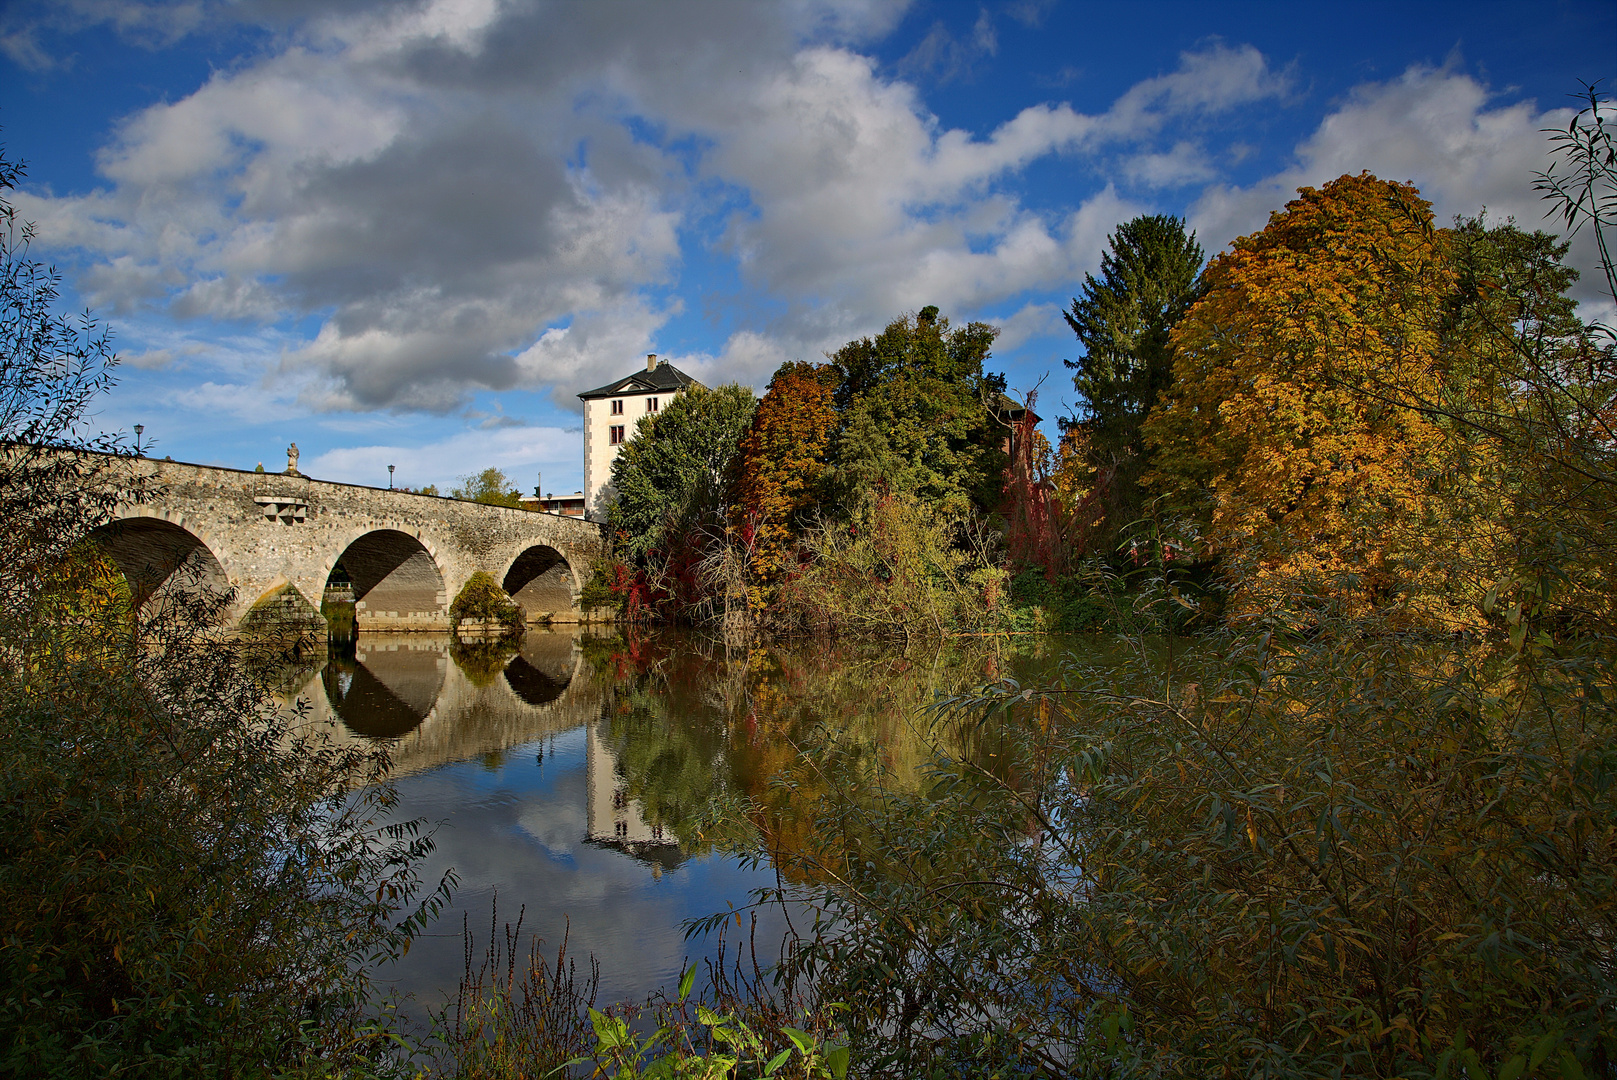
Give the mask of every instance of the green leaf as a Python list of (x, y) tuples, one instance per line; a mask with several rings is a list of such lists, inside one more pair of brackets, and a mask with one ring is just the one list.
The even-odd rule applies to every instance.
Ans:
[(601, 1046), (607, 1048), (619, 1048), (628, 1044), (628, 1026), (622, 1019), (611, 1017), (591, 1007), (589, 1011), (591, 1022)]
[(680, 981), (678, 991), (678, 999), (682, 1004), (689, 995), (693, 987), (697, 969), (697, 965), (693, 964), (685, 972)]
[(1534, 1046), (1528, 1066), (1528, 1070), (1536, 1070), (1549, 1055), (1560, 1041), (1560, 1031), (1551, 1031), (1542, 1036)]
[(791, 1050), (789, 1048), (780, 1052), (767, 1063), (764, 1070), (764, 1076), (772, 1076), (789, 1058), (791, 1054)]
[(1498, 1075), (1498, 1080), (1518, 1080), (1527, 1067), (1527, 1059), (1524, 1055), (1516, 1054), (1505, 1062)]
[(845, 1080), (849, 1069), (851, 1050), (850, 1045), (843, 1043), (829, 1043), (826, 1048), (824, 1054), (824, 1060), (830, 1069), (835, 1080)]
[(786, 1034), (803, 1054), (808, 1055), (813, 1051), (816, 1040), (811, 1034), (790, 1026), (782, 1026), (781, 1031)]

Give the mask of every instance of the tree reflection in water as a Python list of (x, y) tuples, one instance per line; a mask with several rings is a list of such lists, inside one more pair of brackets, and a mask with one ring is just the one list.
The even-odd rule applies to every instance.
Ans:
[[(970, 754), (992, 772), (1000, 759), (991, 731), (936, 730), (924, 709), (933, 699), (1009, 673), (1027, 677), (1051, 660), (978, 640), (907, 654), (849, 645), (808, 642), (732, 647), (701, 635), (666, 631), (602, 636), (529, 630), (517, 647), (454, 649), (446, 636), (361, 634), (355, 651), (335, 655), (300, 696), (355, 737), (389, 740), (398, 778), (399, 815), (441, 822), (427, 876), (455, 866), (463, 882), (436, 935), (422, 938), (394, 974), (396, 988), (430, 1004), (456, 985), (461, 967), (460, 919), (486, 927), (495, 894), (503, 912), (526, 906), (525, 928), (554, 943), (569, 926), (574, 950), (595, 953), (603, 963), (603, 999), (638, 998), (666, 986), (711, 943), (684, 939), (683, 923), (750, 902), (751, 890), (774, 886), (776, 864), (787, 880), (810, 886), (823, 871), (824, 838), (808, 834), (816, 804), (833, 792), (855, 806), (893, 785), (914, 790), (936, 745)], [(778, 912), (760, 933), (786, 932)], [(753, 868), (744, 850), (764, 859)]]
[(806, 834), (819, 802), (834, 791), (841, 802), (864, 791), (874, 799), (884, 790), (914, 790), (923, 782), (926, 764), (941, 751), (964, 757), (1003, 779), (1005, 755), (996, 730), (934, 724), (927, 708), (933, 700), (1009, 674), (1026, 678), (1054, 664), (1060, 642), (1040, 637), (1035, 648), (1008, 647), (1003, 639), (957, 639), (938, 648), (900, 652), (867, 645), (790, 642), (731, 647), (713, 639), (665, 632), (596, 643), (585, 651), (594, 669), (613, 683), (606, 735), (623, 787), (648, 826), (673, 834), (687, 852), (707, 850), (715, 841), (743, 847), (760, 844), (788, 878), (813, 879), (824, 864), (824, 844)]

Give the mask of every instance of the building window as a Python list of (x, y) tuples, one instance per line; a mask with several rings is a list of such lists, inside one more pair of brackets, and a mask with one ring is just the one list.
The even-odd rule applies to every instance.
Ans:
[(624, 402), (621, 400), (613, 400), (611, 403), (611, 414), (615, 415), (619, 415), (623, 413)]
[(610, 444), (615, 445), (622, 444), (625, 440), (625, 425), (614, 425), (610, 427)]
[(655, 397), (646, 398), (646, 411), (649, 413), (656, 413), (659, 409), (659, 399)]

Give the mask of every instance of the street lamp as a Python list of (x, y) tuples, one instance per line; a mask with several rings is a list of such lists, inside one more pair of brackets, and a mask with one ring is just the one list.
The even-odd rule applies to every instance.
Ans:
[(395, 466), (391, 464), (387, 466), (389, 474), (389, 488), (393, 489), (393, 475), (395, 470)]
[(137, 456), (140, 456), (140, 439), (144, 429), (144, 425), (136, 423), (133, 427), (134, 432), (136, 436), (136, 450)]

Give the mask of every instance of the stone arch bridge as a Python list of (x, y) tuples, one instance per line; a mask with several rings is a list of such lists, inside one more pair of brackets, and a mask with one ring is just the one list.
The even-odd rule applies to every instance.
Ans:
[(580, 622), (578, 594), (607, 550), (601, 526), (578, 518), (321, 480), (290, 473), (262, 473), (147, 459), (116, 462), (135, 471), (140, 501), (121, 504), (111, 522), (96, 531), (100, 545), (123, 573), (140, 606), (165, 593), (201, 586), (234, 591), (228, 619), (234, 626), (256, 611), (297, 617), (319, 612), (328, 582), (351, 582), (358, 630), (449, 630), (451, 602), (476, 571), (487, 571), (526, 611), (530, 621)]

